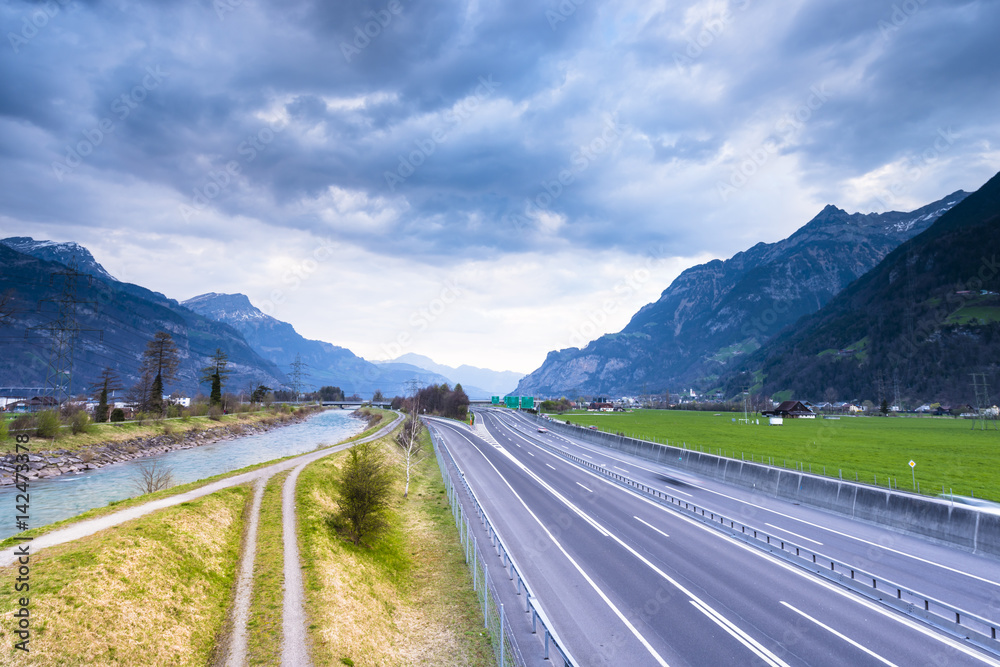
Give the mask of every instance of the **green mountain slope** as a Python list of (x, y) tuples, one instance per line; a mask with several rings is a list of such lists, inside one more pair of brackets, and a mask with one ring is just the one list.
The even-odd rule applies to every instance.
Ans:
[[(880, 378), (886, 400), (893, 401), (895, 384), (912, 407), (914, 402), (974, 403), (970, 372), (985, 372), (992, 390), (991, 404), (1000, 400), (998, 371), (1000, 360), (1000, 241), (1000, 173), (920, 234), (898, 247), (876, 266), (814, 314), (807, 316), (748, 358), (742, 370), (763, 370), (765, 394), (789, 389), (795, 396), (817, 400), (877, 400)], [(734, 394), (744, 379), (731, 374), (727, 389)]]

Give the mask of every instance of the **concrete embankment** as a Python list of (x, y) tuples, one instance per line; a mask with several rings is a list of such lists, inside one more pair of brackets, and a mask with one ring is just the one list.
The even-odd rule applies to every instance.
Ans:
[(602, 432), (535, 417), (547, 427), (569, 436), (738, 486), (754, 489), (757, 493), (817, 507), (897, 530), (925, 537), (976, 552), (1000, 556), (1000, 516), (934, 498), (750, 462), (743, 461)]

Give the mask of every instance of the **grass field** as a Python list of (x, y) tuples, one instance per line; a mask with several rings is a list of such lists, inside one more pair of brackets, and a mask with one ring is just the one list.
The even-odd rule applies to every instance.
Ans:
[(402, 500), (400, 449), (387, 438), (379, 441), (387, 459), (397, 471), (391, 528), (373, 547), (357, 547), (332, 532), (326, 520), (335, 510), (338, 473), (346, 454), (334, 455), (307, 466), (300, 476), (297, 489), (300, 541), (314, 661), (318, 665), (488, 665), (491, 654), (482, 625), (482, 618), (436, 462), (428, 439), (411, 484), (409, 500)]
[(763, 418), (760, 425), (733, 423), (743, 414), (662, 410), (639, 410), (629, 413), (569, 413), (553, 418), (585, 425), (596, 425), (602, 431), (619, 433), (672, 445), (791, 468), (802, 466), (805, 471), (835, 477), (842, 473), (845, 479), (854, 479), (886, 486), (890, 478), (902, 489), (912, 489), (910, 459), (916, 462), (914, 473), (921, 492), (935, 495), (945, 491), (1000, 501), (1000, 431), (973, 431), (970, 420), (893, 417), (844, 417), (838, 420), (818, 419), (814, 420), (786, 419), (782, 426), (768, 426)]
[[(11, 588), (0, 600), (0, 665), (36, 666), (63, 665), (209, 665), (230, 600), (242, 530), (242, 519), (250, 487), (241, 486), (226, 489), (189, 503), (180, 504), (66, 544), (52, 547), (30, 557), (30, 607), (31, 629), (30, 654), (13, 650), (16, 598)], [(14, 582), (16, 565), (0, 569), (0, 581)]]
[(252, 665), (279, 665), (283, 633), (282, 628), (283, 614), (284, 568), (282, 512), (281, 492), (283, 484), (289, 473), (285, 471), (274, 476), (268, 483), (262, 500), (257, 539), (252, 600), (247, 627), (247, 664)]

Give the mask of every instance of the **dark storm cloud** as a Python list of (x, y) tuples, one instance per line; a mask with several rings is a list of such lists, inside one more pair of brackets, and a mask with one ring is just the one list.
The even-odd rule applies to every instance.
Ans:
[[(425, 262), (466, 247), (513, 253), (543, 242), (626, 248), (660, 240), (678, 243), (679, 255), (714, 249), (713, 240), (676, 226), (713, 218), (721, 202), (714, 191), (747, 156), (772, 141), (771, 162), (797, 155), (802, 183), (836, 196), (839, 181), (864, 174), (934, 142), (938, 130), (951, 128), (961, 136), (950, 155), (958, 156), (996, 138), (998, 3), (814, 2), (776, 8), (750, 1), (677, 5), (653, 13), (641, 3), (543, 2), (470, 3), (455, 1), (241, 2), (55, 3), (60, 9), (28, 38), (19, 35), (42, 5), (12, 2), (0, 9), (7, 41), (0, 59), (0, 161), (11, 177), (1, 186), (6, 216), (95, 225), (85, 202), (104, 201), (123, 182), (141, 182), (159, 190), (158, 217), (183, 229), (225, 216), (245, 216), (272, 225), (329, 234), (390, 254), (420, 251)], [(763, 168), (742, 194), (772, 179)], [(599, 142), (610, 118), (617, 130)]]

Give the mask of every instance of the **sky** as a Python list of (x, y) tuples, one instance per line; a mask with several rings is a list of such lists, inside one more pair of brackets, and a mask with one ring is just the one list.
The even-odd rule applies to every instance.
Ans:
[(627, 0), (356, 0), (14, 1), (0, 3), (0, 235), (83, 243), (112, 275), (182, 300), (207, 292), (240, 293), (305, 336), (341, 345), (370, 360), (386, 360), (413, 351), (445, 364), (531, 372), (551, 350), (578, 346), (622, 327), (686, 268), (787, 236), (831, 203), (852, 213), (915, 209), (959, 189), (975, 190), (1000, 169), (1000, 1), (863, 0), (646, 2)]

